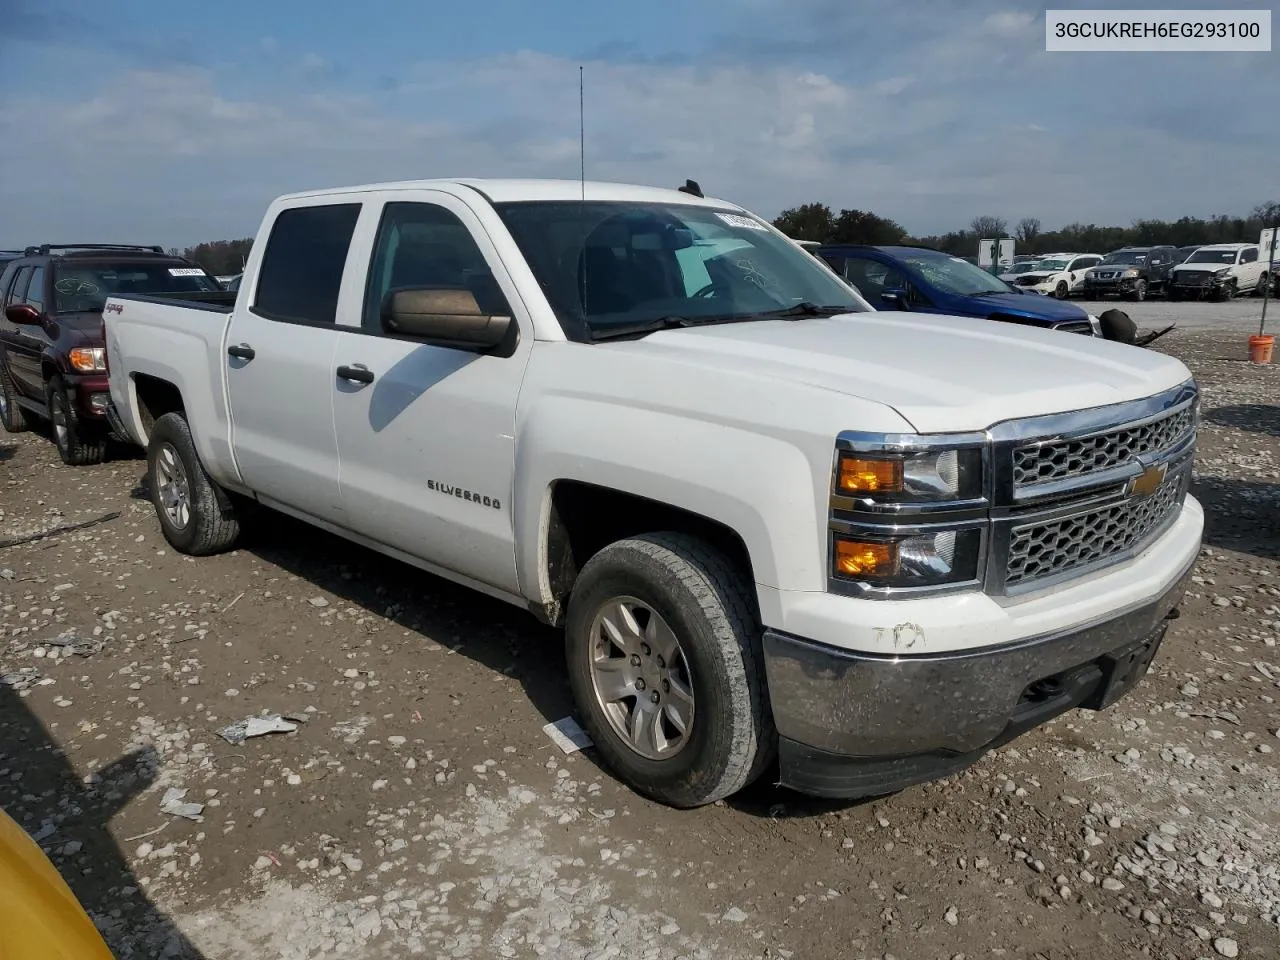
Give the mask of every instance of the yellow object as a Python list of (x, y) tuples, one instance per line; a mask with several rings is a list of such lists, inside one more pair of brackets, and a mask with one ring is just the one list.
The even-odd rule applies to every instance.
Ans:
[(872, 493), (901, 492), (904, 486), (903, 475), (903, 462), (899, 459), (870, 458), (859, 456), (843, 455), (839, 461), (839, 487), (841, 491), (851, 493)]
[(898, 546), (894, 543), (856, 541), (837, 537), (835, 541), (835, 565), (837, 574), (848, 576), (863, 576), (888, 577), (898, 573)]
[(70, 889), (41, 849), (16, 822), (0, 809), (0, 960), (115, 960), (94, 925)]

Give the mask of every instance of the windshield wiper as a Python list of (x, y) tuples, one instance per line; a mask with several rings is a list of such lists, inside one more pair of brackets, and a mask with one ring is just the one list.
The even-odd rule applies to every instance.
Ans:
[(741, 319), (759, 320), (768, 319), (797, 319), (807, 317), (828, 317), (846, 313), (857, 312), (856, 308), (849, 305), (818, 305), (807, 301), (803, 301), (788, 308), (745, 315), (741, 315)]

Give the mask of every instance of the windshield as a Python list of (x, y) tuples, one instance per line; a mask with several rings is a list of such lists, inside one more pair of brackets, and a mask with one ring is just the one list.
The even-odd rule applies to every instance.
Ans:
[(497, 203), (494, 208), (507, 226), (570, 339), (584, 340), (666, 318), (686, 318), (690, 323), (743, 320), (805, 304), (851, 312), (865, 312), (869, 307), (822, 262), (751, 217), (726, 210), (674, 203), (536, 201)]
[(1030, 272), (1039, 269), (1039, 261), (1027, 261), (1014, 264), (1004, 271), (1003, 275), (1016, 275)]
[(1046, 259), (1039, 262), (1037, 269), (1041, 271), (1052, 271), (1056, 272), (1066, 270), (1068, 265), (1068, 261), (1064, 259)]
[(1237, 255), (1237, 250), (1214, 250), (1202, 249), (1196, 251), (1187, 259), (1186, 263), (1229, 264), (1235, 264)]
[(64, 313), (101, 311), (108, 297), (117, 294), (139, 294), (160, 296), (196, 292), (213, 292), (221, 289), (216, 280), (201, 268), (180, 262), (134, 261), (61, 262), (54, 265), (56, 312)]
[(1147, 261), (1147, 254), (1130, 251), (1121, 251), (1109, 254), (1102, 259), (1101, 263), (1106, 264), (1145, 264)]
[(947, 293), (959, 296), (979, 296), (989, 294), (1006, 294), (1011, 292), (1010, 287), (993, 275), (961, 258), (937, 252), (915, 250), (900, 254), (900, 259), (923, 275), (928, 282)]

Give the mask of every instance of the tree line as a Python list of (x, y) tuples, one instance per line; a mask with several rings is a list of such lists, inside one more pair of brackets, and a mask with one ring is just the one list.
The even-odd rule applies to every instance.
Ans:
[[(931, 247), (954, 255), (975, 256), (979, 240), (1014, 236), (1018, 253), (1029, 254), (1063, 251), (1104, 253), (1124, 246), (1166, 244), (1177, 246), (1231, 242), (1256, 242), (1261, 230), (1280, 221), (1280, 201), (1259, 204), (1245, 217), (1222, 215), (1205, 218), (1185, 216), (1176, 220), (1140, 219), (1128, 227), (1075, 223), (1047, 232), (1037, 217), (1024, 217), (1011, 229), (1007, 219), (988, 215), (975, 217), (967, 228), (938, 235), (914, 237), (899, 223), (865, 210), (843, 209), (837, 214), (824, 203), (810, 203), (786, 209), (772, 223), (794, 239), (822, 242), (877, 245), (913, 244)], [(181, 251), (181, 255), (193, 260), (215, 275), (239, 274), (248, 255), (254, 238), (204, 242)]]
[(868, 211), (844, 209), (837, 214), (826, 204), (810, 203), (784, 210), (772, 223), (794, 239), (833, 243), (876, 245), (911, 244), (934, 248), (955, 255), (976, 256), (978, 240), (1014, 237), (1018, 254), (1030, 254), (1062, 251), (1105, 253), (1121, 247), (1163, 244), (1184, 246), (1231, 242), (1257, 242), (1261, 230), (1280, 221), (1280, 201), (1259, 204), (1245, 217), (1222, 215), (1205, 218), (1185, 216), (1173, 221), (1141, 218), (1128, 227), (1073, 223), (1052, 231), (1043, 230), (1040, 219), (1033, 217), (1022, 218), (1011, 230), (1007, 219), (988, 215), (975, 217), (967, 228), (939, 235), (912, 237), (901, 224)]

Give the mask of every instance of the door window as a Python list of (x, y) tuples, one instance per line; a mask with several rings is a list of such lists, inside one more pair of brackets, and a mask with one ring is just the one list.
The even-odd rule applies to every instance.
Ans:
[(495, 316), (512, 316), (510, 306), (471, 232), (455, 213), (439, 205), (419, 202), (394, 202), (386, 204), (378, 231), (366, 289), (362, 326), (365, 333), (383, 333), (382, 313), (390, 293), (398, 289), (427, 287), (470, 290), (483, 314)]
[(1240, 259), (1240, 263), (1252, 263), (1258, 261), (1259, 251), (1255, 248), (1250, 248), (1243, 250)]
[(356, 203), (289, 208), (281, 212), (273, 224), (259, 269), (253, 311), (269, 319), (320, 325), (334, 325), (345, 263), (361, 205)]
[(853, 284), (865, 298), (878, 301), (885, 290), (901, 290), (907, 286), (906, 276), (901, 270), (871, 259), (862, 257), (847, 257), (844, 263), (843, 274), (846, 280)]
[(37, 266), (31, 272), (28, 285), (24, 295), (24, 302), (30, 305), (39, 313), (43, 313), (45, 309), (45, 267)]
[(8, 295), (5, 299), (5, 306), (12, 304), (16, 304), (23, 303), (26, 290), (32, 269), (31, 267), (23, 267), (17, 271), (13, 285)]

